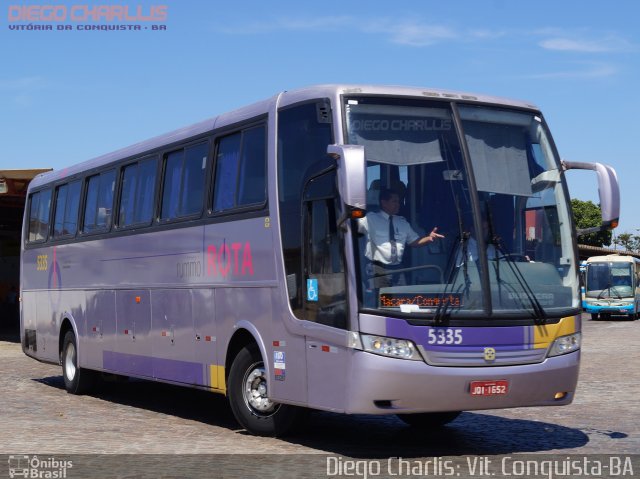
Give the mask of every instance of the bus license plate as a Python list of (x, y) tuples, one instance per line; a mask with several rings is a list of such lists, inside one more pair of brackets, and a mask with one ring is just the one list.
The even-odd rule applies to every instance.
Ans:
[(493, 381), (472, 381), (470, 385), (470, 394), (474, 396), (486, 396), (503, 395), (507, 394), (508, 390), (508, 380), (495, 380)]

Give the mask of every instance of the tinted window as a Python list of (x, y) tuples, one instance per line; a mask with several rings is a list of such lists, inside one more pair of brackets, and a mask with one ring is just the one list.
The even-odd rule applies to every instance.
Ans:
[(157, 169), (157, 163), (155, 159), (141, 162), (139, 166), (139, 174), (137, 183), (136, 194), (135, 222), (140, 223), (150, 221), (153, 215)]
[[(308, 274), (308, 278), (316, 281), (317, 287), (314, 300), (306, 302), (306, 310), (305, 319), (330, 326), (346, 329), (346, 291), (342, 250), (342, 243), (337, 226), (336, 201), (332, 199), (324, 199), (306, 203), (307, 256), (306, 270)], [(309, 300), (309, 290), (304, 296)], [(336, 180), (332, 174), (331, 179)]]
[(63, 228), (63, 230), (72, 235), (76, 233), (81, 192), (81, 181), (80, 180), (70, 183), (68, 191), (65, 214)]
[(75, 235), (77, 228), (77, 219), (81, 187), (81, 183), (79, 180), (66, 185), (60, 186), (56, 192), (56, 202), (55, 211), (54, 230), (53, 235), (55, 237)]
[(153, 215), (153, 205), (155, 189), (157, 164), (156, 159), (150, 159), (128, 166), (124, 169), (122, 189), (119, 214), (119, 226), (126, 226), (150, 222)]
[(64, 185), (57, 188), (56, 194), (54, 228), (53, 237), (64, 235), (64, 219), (68, 189), (68, 185)]
[(49, 223), (49, 216), (51, 200), (51, 190), (45, 190), (40, 192), (36, 193), (31, 196), (29, 216), (29, 230), (28, 241), (32, 242), (46, 241)]
[(170, 219), (198, 214), (202, 209), (204, 190), (205, 173), (208, 144), (202, 143), (185, 149), (173, 152), (167, 155), (164, 181), (161, 219)]
[(327, 103), (319, 102), (288, 108), (279, 112), (278, 135), (278, 170), (280, 213), (280, 224), (283, 241), (283, 250), (287, 280), (288, 291), (293, 311), (297, 317), (303, 318), (302, 305), (302, 261), (301, 257), (302, 233), (301, 190), (303, 185), (310, 176), (331, 163), (326, 153), (328, 145), (332, 143), (332, 134), (330, 118), (320, 113), (329, 110)]
[(125, 167), (124, 170), (122, 180), (122, 185), (119, 214), (119, 226), (126, 226), (134, 223), (133, 216), (134, 218), (135, 197), (136, 183), (138, 172), (138, 163)]
[(240, 161), (241, 133), (237, 133), (220, 140), (216, 161), (216, 178), (214, 190), (214, 211), (221, 211), (235, 207), (235, 193), (237, 181), (238, 167)]
[(180, 151), (169, 154), (166, 159), (166, 165), (164, 183), (161, 219), (165, 219), (174, 218), (178, 216), (181, 184), (181, 175), (184, 153), (181, 149)]
[(185, 159), (183, 171), (180, 210), (181, 215), (184, 216), (196, 214), (202, 212), (207, 151), (207, 144), (201, 144), (185, 149)]
[(266, 144), (265, 127), (259, 126), (223, 138), (219, 141), (216, 160), (216, 171), (214, 193), (214, 211), (222, 211), (238, 207), (264, 203), (266, 199)]
[(92, 232), (106, 230), (110, 228), (112, 214), (113, 200), (115, 185), (115, 170), (111, 170), (104, 173), (90, 177), (88, 182), (84, 218), (84, 232)]
[(243, 144), (241, 166), (241, 171), (238, 183), (238, 205), (246, 205), (259, 203), (263, 203), (266, 198), (266, 144), (265, 131), (264, 127), (249, 129), (243, 133)]

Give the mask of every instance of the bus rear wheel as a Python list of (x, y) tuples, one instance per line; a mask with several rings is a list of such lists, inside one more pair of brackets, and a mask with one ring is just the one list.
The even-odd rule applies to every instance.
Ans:
[(416, 428), (422, 428), (426, 429), (431, 428), (438, 428), (456, 419), (461, 413), (461, 411), (451, 411), (449, 412), (423, 413), (411, 414), (398, 414), (397, 417), (404, 422), (409, 425)]
[(256, 345), (251, 345), (243, 348), (234, 359), (229, 373), (228, 388), (228, 397), (231, 408), (236, 419), (247, 431), (260, 436), (281, 436), (291, 432), (302, 418), (303, 409), (294, 406), (277, 403), (268, 398), (267, 377), (263, 360)]
[(61, 356), (61, 362), (64, 381), (67, 392), (78, 395), (86, 393), (95, 385), (97, 372), (78, 367), (77, 341), (73, 331), (67, 331), (64, 338)]

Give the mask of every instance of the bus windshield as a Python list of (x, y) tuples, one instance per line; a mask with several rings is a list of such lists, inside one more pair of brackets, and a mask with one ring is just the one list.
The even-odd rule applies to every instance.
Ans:
[(399, 311), (404, 313), (466, 317), (508, 316), (541, 318), (566, 314), (577, 307), (577, 276), (565, 186), (548, 133), (541, 118), (532, 112), (462, 105), (457, 106), (460, 123), (454, 119), (454, 110), (449, 103), (379, 98), (354, 97), (345, 99), (346, 138), (349, 144), (364, 145), (367, 162), (367, 214), (353, 225), (357, 269), (359, 274), (359, 297), (362, 310)]
[(589, 264), (587, 269), (586, 292), (586, 297), (599, 299), (606, 298), (615, 298), (619, 299), (634, 296), (632, 281), (633, 276), (632, 271), (632, 264), (625, 262), (594, 262)]

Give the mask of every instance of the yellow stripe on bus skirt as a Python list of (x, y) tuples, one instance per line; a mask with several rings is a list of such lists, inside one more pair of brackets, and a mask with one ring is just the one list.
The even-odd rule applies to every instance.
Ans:
[(210, 384), (211, 388), (217, 392), (226, 393), (225, 375), (225, 371), (223, 366), (213, 365), (209, 365), (210, 375)]
[(557, 324), (549, 324), (534, 326), (534, 349), (548, 348), (549, 346), (556, 338), (574, 333), (576, 332), (576, 325), (577, 321), (575, 316), (562, 318)]

